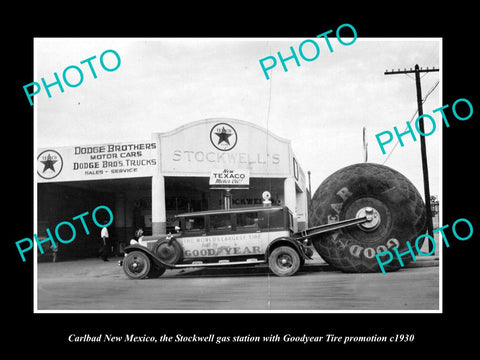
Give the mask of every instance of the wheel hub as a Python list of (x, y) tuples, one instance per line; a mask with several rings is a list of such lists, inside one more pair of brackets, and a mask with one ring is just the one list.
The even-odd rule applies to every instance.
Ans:
[(362, 223), (358, 225), (362, 230), (367, 231), (372, 231), (376, 229), (380, 225), (381, 221), (380, 213), (374, 208), (372, 207), (367, 206), (362, 208), (357, 211), (356, 216), (358, 218), (363, 217), (367, 217), (367, 222)]
[(284, 267), (288, 267), (291, 266), (291, 259), (287, 256), (286, 255), (282, 256), (279, 260), (279, 264)]

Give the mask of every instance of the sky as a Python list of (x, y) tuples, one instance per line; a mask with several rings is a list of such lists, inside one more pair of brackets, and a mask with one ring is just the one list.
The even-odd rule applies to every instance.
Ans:
[[(441, 97), (442, 87), (441, 38), (362, 38), (360, 33), (351, 46), (343, 46), (335, 37), (329, 38), (334, 52), (329, 51), (324, 39), (315, 39), (316, 33), (311, 36), (319, 46), (320, 55), (310, 63), (300, 58), (300, 68), (292, 60), (286, 62), (287, 72), (281, 66), (277, 53), (290, 57), (290, 46), (299, 54), (299, 45), (307, 38), (144, 38), (36, 38), (34, 42), (35, 54), (34, 82), (44, 78), (47, 84), (54, 81), (54, 71), (61, 77), (66, 66), (75, 65), (82, 69), (85, 78), (78, 87), (65, 87), (62, 94), (56, 85), (50, 88), (51, 98), (43, 91), (34, 97), (36, 117), (36, 148), (150, 140), (153, 132), (165, 132), (197, 120), (223, 117), (245, 120), (267, 128), (276, 135), (291, 140), (292, 148), (304, 172), (311, 171), (312, 191), (316, 189), (327, 176), (346, 166), (364, 161), (363, 127), (367, 134), (369, 162), (384, 164), (400, 172), (412, 181), (423, 197), (423, 184), (419, 134), (415, 142), (409, 135), (403, 136), (404, 146), (397, 145), (390, 155), (396, 139), (385, 147), (387, 154), (382, 153), (374, 135), (397, 126), (401, 132), (415, 115), (417, 107), (414, 74), (384, 75), (385, 70), (412, 68), (416, 65), (440, 68), (440, 72), (423, 73), (421, 81), (423, 98), (440, 81), (423, 104), (423, 113), (432, 115), (437, 124), (436, 131), (426, 138), (431, 195), (441, 195), (441, 143), (442, 125), (441, 115), (432, 111), (443, 105)], [(100, 54), (112, 48), (120, 55), (121, 63), (117, 70), (109, 72), (103, 70), (99, 63)], [(272, 55), (277, 57), (277, 66), (269, 71), (270, 81), (265, 78), (259, 60)], [(87, 65), (79, 62), (96, 55), (92, 63), (98, 77), (94, 79)], [(305, 56), (313, 57), (315, 49), (307, 42), (303, 48)], [(114, 67), (115, 59), (111, 53), (103, 57), (107, 66)], [(75, 71), (68, 71), (70, 82), (76, 82)], [(426, 121), (425, 132), (429, 132), (431, 125)], [(353, 41), (345, 36), (344, 42)]]

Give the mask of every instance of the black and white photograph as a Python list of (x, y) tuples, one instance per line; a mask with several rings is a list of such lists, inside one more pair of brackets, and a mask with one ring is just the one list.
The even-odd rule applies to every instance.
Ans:
[[(36, 251), (37, 311), (85, 310), (220, 311), (441, 311), (439, 232), (428, 231), (425, 191), (429, 194), (430, 226), (438, 229), (441, 200), (441, 120), (437, 109), (441, 107), (441, 39), (362, 39), (351, 24), (339, 26), (334, 37), (269, 39), (256, 38), (84, 39), (43, 38), (35, 40), (36, 75), (58, 73), (58, 83), (42, 76), (39, 94), (35, 95), (37, 127), (37, 235), (43, 248)], [(425, 187), (420, 140), (424, 140), (429, 182)], [(417, 68), (387, 73), (400, 64), (422, 64)], [(418, 119), (417, 96), (422, 97), (421, 106), (425, 117)], [(419, 121), (425, 119), (426, 126), (420, 131)]]
[(8, 228), (9, 256), (17, 269), (19, 315), (38, 322), (34, 330), (52, 324), (52, 342), (66, 349), (97, 346), (117, 350), (130, 346), (157, 351), (186, 345), (224, 353), (227, 345), (315, 349), (416, 349), (437, 340), (436, 352), (444, 341), (472, 338), (473, 334), (447, 334), (446, 329), (457, 326), (473, 303), (476, 236), (475, 145), (477, 102), (469, 66), (474, 56), (461, 27), (408, 25), (408, 21), (380, 19), (378, 28), (363, 16), (344, 15), (289, 31), (287, 27), (240, 31), (217, 28), (213, 31), (104, 31), (81, 33), (37, 30), (27, 36), (24, 60), (16, 66), (31, 66), (14, 82), (22, 117), (13, 126), (29, 128), (21, 158), (27, 166), (9, 180), (15, 199)]

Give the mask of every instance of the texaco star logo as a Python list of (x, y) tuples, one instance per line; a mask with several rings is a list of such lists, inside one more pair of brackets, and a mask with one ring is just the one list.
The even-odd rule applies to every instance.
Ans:
[(61, 171), (63, 167), (63, 160), (59, 153), (53, 150), (44, 150), (37, 158), (37, 172), (39, 176), (45, 179), (51, 179), (56, 177)]
[(236, 145), (237, 141), (237, 134), (234, 128), (230, 125), (226, 123), (219, 123), (212, 127), (210, 134), (210, 140), (214, 147), (222, 151), (228, 151), (232, 149)]

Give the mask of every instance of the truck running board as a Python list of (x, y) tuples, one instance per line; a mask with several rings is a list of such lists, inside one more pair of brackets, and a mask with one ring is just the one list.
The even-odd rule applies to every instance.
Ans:
[(239, 261), (231, 262), (229, 261), (225, 261), (213, 263), (205, 263), (198, 261), (199, 262), (194, 262), (190, 264), (181, 264), (173, 265), (172, 268), (178, 268), (199, 267), (212, 267), (212, 266), (241, 265), (266, 263), (266, 261), (265, 260), (261, 260), (251, 259), (253, 260)]

